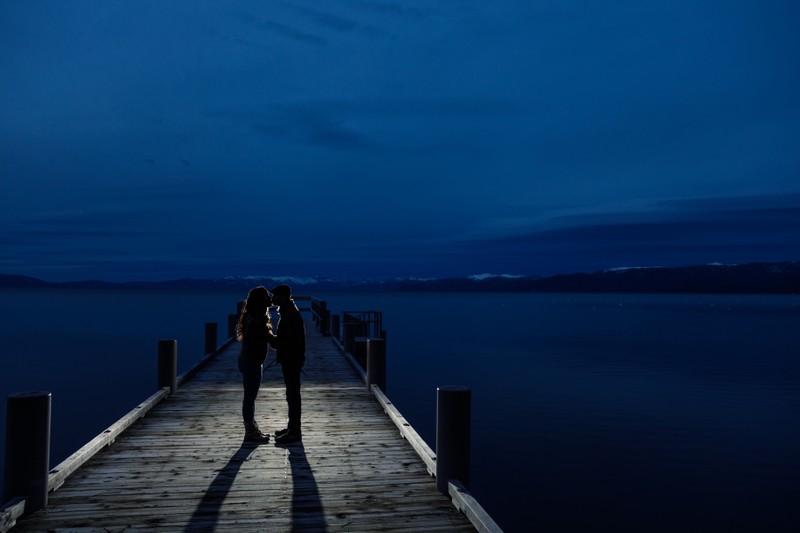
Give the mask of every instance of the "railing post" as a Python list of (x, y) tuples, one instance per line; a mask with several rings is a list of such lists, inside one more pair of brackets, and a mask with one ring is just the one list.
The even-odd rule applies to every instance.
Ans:
[(327, 303), (326, 301), (320, 301), (320, 307), (319, 312), (320, 314), (319, 319), (319, 323), (320, 331), (323, 336), (330, 336), (329, 328), (328, 330), (329, 324), (327, 318), (328, 314)]
[(47, 506), (50, 442), (51, 414), (51, 392), (35, 391), (13, 394), (7, 397), (7, 410), (5, 452), (4, 497), (1, 501), (7, 501), (15, 497), (25, 497), (25, 516)]
[(205, 323), (204, 354), (209, 354), (215, 352), (217, 347), (217, 322), (212, 322), (210, 323)]
[(436, 477), (437, 489), (444, 494), (449, 494), (448, 481), (452, 479), (458, 479), (465, 487), (469, 487), (471, 442), (471, 389), (462, 386), (437, 387), (436, 447), (437, 460), (436, 465)]
[(340, 318), (341, 318), (339, 314), (331, 314), (330, 317), (331, 324), (330, 327), (331, 334), (339, 341), (341, 337), (340, 326)]
[(383, 339), (371, 338), (367, 340), (366, 355), (367, 362), (366, 377), (366, 384), (368, 391), (373, 383), (377, 385), (385, 394), (386, 390), (386, 345)]
[(353, 355), (354, 351), (354, 347), (356, 334), (357, 323), (350, 321), (346, 321), (342, 327), (343, 344), (345, 352)]
[(236, 328), (239, 319), (239, 315), (229, 314), (227, 320), (227, 338), (233, 338), (236, 334)]
[(167, 386), (170, 387), (170, 394), (175, 394), (177, 390), (177, 340), (158, 340), (158, 379), (157, 388), (160, 389)]

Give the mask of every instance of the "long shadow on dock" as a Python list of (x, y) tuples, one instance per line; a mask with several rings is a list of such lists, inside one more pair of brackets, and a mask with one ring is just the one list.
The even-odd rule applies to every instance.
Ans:
[(305, 449), (301, 442), (283, 446), (275, 445), (286, 449), (287, 459), (291, 467), (293, 484), (292, 503), (292, 519), (291, 532), (305, 531), (327, 532), (326, 519), (317, 484), (310, 465), (307, 459)]
[(216, 527), (220, 510), (244, 462), (248, 460), (259, 445), (255, 443), (243, 442), (239, 449), (219, 472), (209, 486), (184, 530), (185, 533), (201, 531), (214, 531)]

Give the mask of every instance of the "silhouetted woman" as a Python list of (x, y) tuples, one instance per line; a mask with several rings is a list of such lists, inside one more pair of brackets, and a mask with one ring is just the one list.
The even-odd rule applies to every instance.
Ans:
[(237, 326), (237, 339), (243, 344), (238, 359), (238, 367), (242, 375), (244, 392), (242, 406), (242, 415), (245, 428), (245, 441), (254, 442), (267, 442), (269, 437), (261, 432), (255, 420), (255, 403), (259, 390), (263, 373), (263, 365), (266, 359), (270, 341), (273, 339), (270, 317), (268, 310), (272, 304), (271, 295), (265, 287), (260, 286), (250, 289)]

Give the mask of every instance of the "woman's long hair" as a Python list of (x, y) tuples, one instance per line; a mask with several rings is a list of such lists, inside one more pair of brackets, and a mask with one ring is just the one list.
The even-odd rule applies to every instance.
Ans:
[(245, 320), (248, 315), (255, 315), (259, 317), (263, 317), (268, 328), (270, 325), (270, 317), (268, 310), (271, 304), (271, 299), (268, 290), (263, 286), (259, 286), (250, 290), (241, 312), (238, 323), (236, 327), (236, 337), (238, 341), (243, 341), (244, 324)]

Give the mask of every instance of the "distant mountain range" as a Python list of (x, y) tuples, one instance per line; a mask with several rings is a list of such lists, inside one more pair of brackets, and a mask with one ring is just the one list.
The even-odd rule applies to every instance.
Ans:
[(274, 286), (281, 283), (286, 283), (305, 293), (316, 291), (408, 291), (431, 292), (576, 292), (639, 293), (733, 293), (756, 294), (800, 294), (800, 261), (732, 265), (712, 264), (681, 267), (643, 267), (617, 268), (591, 273), (579, 273), (544, 277), (483, 274), (463, 278), (364, 280), (360, 281), (317, 277), (296, 278), (290, 277), (247, 276), (212, 279), (183, 279), (160, 282), (107, 282), (95, 280), (57, 283), (24, 276), (0, 274), (0, 288), (139, 289), (246, 290), (256, 285)]

